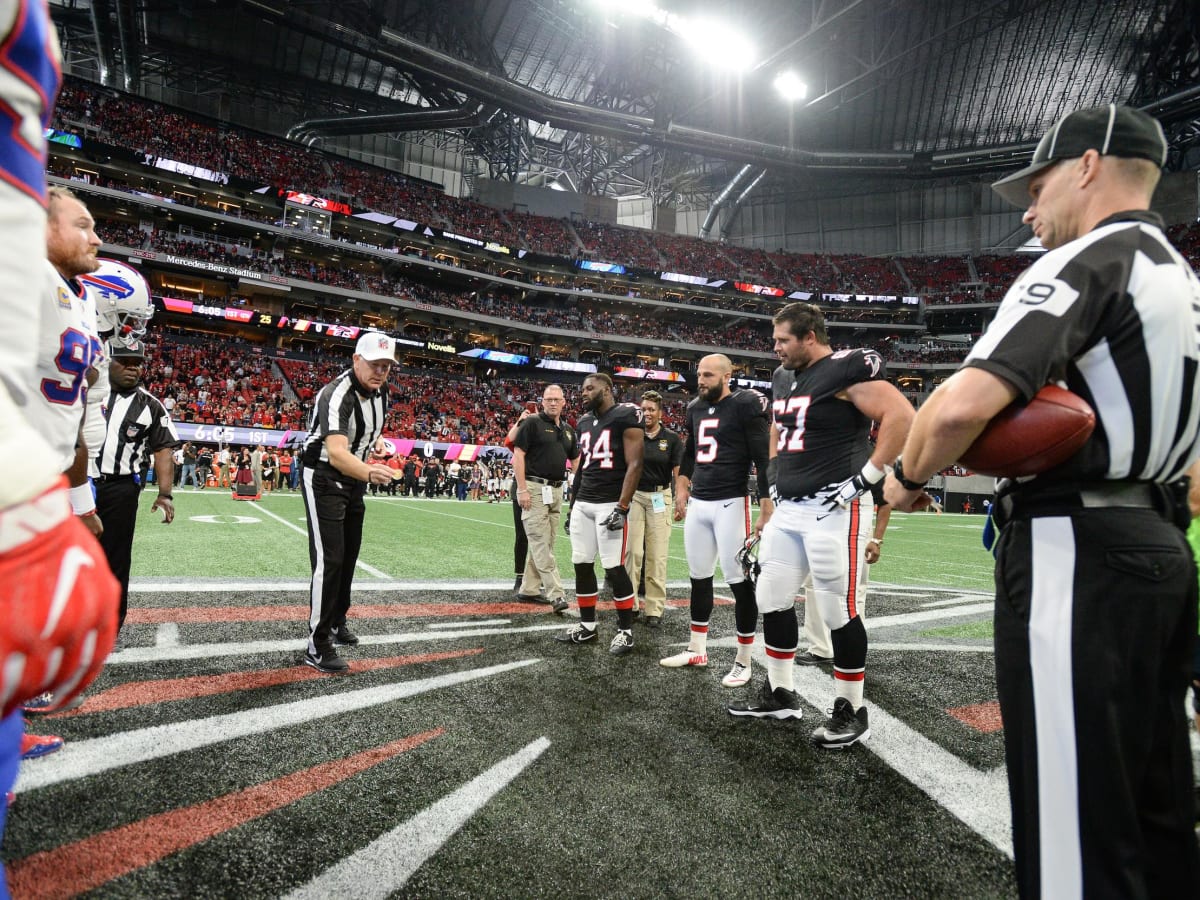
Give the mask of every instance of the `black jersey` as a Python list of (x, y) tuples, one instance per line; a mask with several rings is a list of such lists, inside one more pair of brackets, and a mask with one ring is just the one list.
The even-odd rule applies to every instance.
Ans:
[(854, 384), (885, 379), (885, 364), (874, 350), (855, 349), (835, 352), (798, 371), (778, 367), (773, 376), (772, 419), (778, 433), (776, 449), (778, 460), (776, 488), (782, 498), (807, 496), (844, 481), (858, 472), (870, 455), (868, 436), (871, 420), (857, 409), (853, 403), (836, 396)]
[(664, 427), (660, 427), (658, 433), (652, 438), (646, 435), (643, 462), (643, 472), (638, 487), (639, 491), (651, 492), (664, 487), (674, 489), (672, 472), (680, 464), (683, 453), (683, 444), (679, 435)]
[(714, 405), (698, 397), (688, 405), (685, 426), (685, 448), (679, 474), (691, 479), (690, 495), (700, 500), (721, 500), (747, 496), (747, 482), (752, 462), (757, 466), (761, 495), (767, 494), (766, 473), (769, 439), (769, 421), (767, 415), (767, 398), (757, 391), (748, 389), (735, 391)]
[(589, 412), (579, 419), (576, 426), (577, 439), (581, 454), (574, 495), (577, 500), (602, 503), (619, 501), (627, 467), (624, 450), (624, 432), (630, 429), (643, 430), (643, 413), (639, 407), (630, 403), (618, 403), (599, 417)]

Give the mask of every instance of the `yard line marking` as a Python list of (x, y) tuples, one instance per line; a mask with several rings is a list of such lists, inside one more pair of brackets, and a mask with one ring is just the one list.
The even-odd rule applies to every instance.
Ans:
[[(307, 593), (310, 588), (310, 581), (262, 581), (211, 579), (199, 579), (186, 581), (146, 578), (131, 580), (130, 593)], [(512, 579), (501, 582), (413, 581), (394, 580), (385, 582), (355, 580), (352, 592), (407, 591), (448, 592), (479, 591), (499, 591), (512, 594)], [(674, 590), (690, 588), (690, 581), (668, 581), (667, 588)], [(564, 587), (574, 590), (574, 579), (563, 580)]]
[[(1007, 856), (1012, 858), (1011, 819), (1006, 773), (1003, 767), (987, 772), (981, 772), (892, 716), (878, 705), (869, 704), (872, 737), (861, 745)], [(821, 711), (831, 704), (831, 686), (828, 674), (805, 667), (797, 667), (794, 675), (797, 692), (809, 703)]]
[(921, 608), (932, 608), (947, 607), (972, 602), (977, 602), (979, 595), (973, 596), (964, 594), (959, 596), (937, 601), (928, 602), (921, 604)]
[[(410, 601), (371, 604), (358, 603), (350, 608), (350, 618), (356, 620), (385, 619), (404, 619), (418, 617), (434, 618), (508, 615), (513, 616), (550, 615), (550, 605), (535, 604), (512, 600), (498, 602), (479, 602), (445, 603)], [(303, 621), (303, 610), (297, 605), (263, 605), (229, 606), (164, 606), (142, 607), (130, 610), (126, 622), (138, 624), (171, 623)], [(480, 623), (465, 622), (466, 628)]]
[(131, 765), (290, 726), (306, 724), (322, 718), (371, 707), (522, 668), (540, 662), (536, 657), (479, 669), (472, 669), (419, 680), (337, 693), (238, 712), (118, 733), (106, 737), (74, 741), (36, 766), (23, 767), (16, 791), (29, 791)]
[[(302, 535), (308, 538), (308, 532), (306, 528), (301, 528), (283, 517), (269, 510), (256, 501), (252, 501), (247, 504)], [(355, 565), (377, 578), (385, 580), (391, 580), (387, 574), (367, 564), (360, 559)]]
[(511, 624), (511, 620), (507, 619), (494, 619), (492, 620), (427, 623), (425, 627), (429, 629), (449, 629), (467, 627), (477, 627), (507, 625)]
[[(145, 647), (129, 648), (113, 653), (107, 658), (106, 665), (120, 665), (255, 654), (294, 652), (298, 666), (303, 648), (302, 639), (189, 644), (175, 647)], [(408, 634), (360, 635), (361, 645), (379, 645), (413, 643), (435, 640), (453, 640), (466, 638), (525, 633), (562, 629), (564, 623), (560, 620), (553, 624), (502, 629), (468, 629), (457, 631), (422, 631)]]
[(377, 766), (444, 734), (444, 729), (438, 728), (283, 776), (196, 804), (156, 814), (8, 864), (11, 882), (19, 897), (74, 897), (266, 815)]
[[(321, 679), (327, 677), (307, 666), (291, 666), (284, 668), (251, 670), (214, 675), (189, 676), (128, 682), (90, 696), (80, 707), (55, 715), (62, 718), (160, 703), (195, 699)], [(355, 662), (354, 673), (358, 674), (477, 655), (484, 652), (484, 648), (469, 649), (393, 657), (363, 659)]]
[(171, 647), (179, 645), (179, 633), (178, 624), (174, 622), (165, 622), (157, 628), (155, 636), (155, 646), (160, 647)]
[(868, 626), (872, 628), (882, 628), (900, 626), (935, 620), (974, 615), (981, 613), (991, 613), (994, 609), (994, 604), (990, 602), (945, 608), (921, 610), (908, 613), (885, 616), (871, 617), (868, 621)]
[(539, 757), (550, 745), (550, 741), (543, 736), (503, 760), (458, 789), (322, 873), (287, 896), (287, 900), (314, 900), (327, 897), (386, 898), (404, 886), (413, 873), (440, 849), (477, 812)]
[(970, 653), (985, 653), (990, 654), (994, 652), (994, 648), (991, 643), (976, 645), (956, 645), (931, 643), (877, 642), (871, 641), (869, 651), (929, 652)]

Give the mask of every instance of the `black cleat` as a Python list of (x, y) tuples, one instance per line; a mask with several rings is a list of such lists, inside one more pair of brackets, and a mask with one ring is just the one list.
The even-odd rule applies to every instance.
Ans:
[(652, 628), (660, 628), (661, 616), (650, 615), (644, 617), (643, 621), (646, 626)]
[(814, 731), (812, 737), (813, 742), (819, 746), (832, 749), (847, 748), (858, 742), (867, 740), (870, 736), (867, 707), (863, 706), (856, 713), (850, 701), (843, 697), (837, 697), (834, 703), (833, 709), (829, 711), (830, 718)]
[(332, 637), (335, 644), (347, 646), (357, 646), (360, 642), (359, 637), (353, 633), (344, 622), (342, 625), (331, 628)]
[(306, 651), (303, 662), (307, 665), (324, 674), (337, 675), (349, 674), (350, 668), (349, 664), (337, 654), (331, 646), (315, 655)]
[(772, 689), (768, 680), (764, 680), (759, 699), (755, 701), (737, 701), (727, 705), (727, 711), (734, 716), (781, 719), (802, 719), (802, 711), (797, 693), (781, 687)]
[(816, 655), (808, 651), (795, 654), (794, 661), (795, 665), (819, 666), (832, 665), (834, 661), (832, 658)]
[(550, 601), (554, 613), (560, 614), (566, 611), (569, 607), (569, 602), (563, 597), (559, 597)]
[(610, 645), (609, 652), (615, 656), (623, 656), (633, 651), (634, 647), (634, 641), (631, 631), (618, 630)]
[(596, 640), (597, 634), (595, 629), (587, 629), (581, 624), (576, 623), (565, 631), (554, 636), (555, 641), (572, 644), (579, 644), (588, 643)]
[(519, 593), (516, 596), (517, 601), (521, 602), (536, 603), (540, 603), (544, 602), (542, 596), (539, 594), (531, 595)]

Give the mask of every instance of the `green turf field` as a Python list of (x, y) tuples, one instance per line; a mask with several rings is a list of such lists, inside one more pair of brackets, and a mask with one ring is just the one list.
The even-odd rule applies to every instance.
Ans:
[[(136, 536), (132, 573), (134, 578), (194, 578), (295, 579), (309, 576), (305, 517), (300, 494), (267, 494), (257, 503), (232, 500), (227, 491), (207, 490), (203, 492), (176, 490), (176, 521), (167, 528), (149, 509), (153, 492), (144, 495)], [(379, 578), (372, 569), (391, 579), (406, 581), (512, 581), (512, 517), (510, 504), (370, 497), (360, 561), (372, 568), (359, 571), (361, 579)], [(887, 531), (882, 558), (872, 569), (872, 580), (886, 583), (987, 590), (992, 586), (992, 559), (979, 543), (984, 519), (977, 516), (896, 513)], [(677, 582), (687, 580), (681, 523), (673, 530), (667, 579)], [(561, 533), (556, 547), (561, 571), (566, 575), (571, 571), (569, 538)]]

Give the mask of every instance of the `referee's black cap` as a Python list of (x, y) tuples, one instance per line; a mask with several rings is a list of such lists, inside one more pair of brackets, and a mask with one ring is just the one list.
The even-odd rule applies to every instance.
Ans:
[(133, 339), (122, 342), (110, 342), (108, 350), (110, 358), (133, 358), (144, 359), (146, 356), (146, 347), (143, 341)]
[(1028, 183), (1033, 175), (1061, 160), (1082, 156), (1088, 149), (1095, 149), (1102, 155), (1151, 160), (1161, 168), (1166, 163), (1167, 143), (1161, 124), (1148, 114), (1128, 106), (1109, 104), (1104, 106), (1075, 111), (1063, 117), (1044, 135), (1034, 152), (1030, 165), (1019, 171), (993, 183), (992, 187), (1001, 197), (1016, 206), (1024, 208), (1029, 206)]

